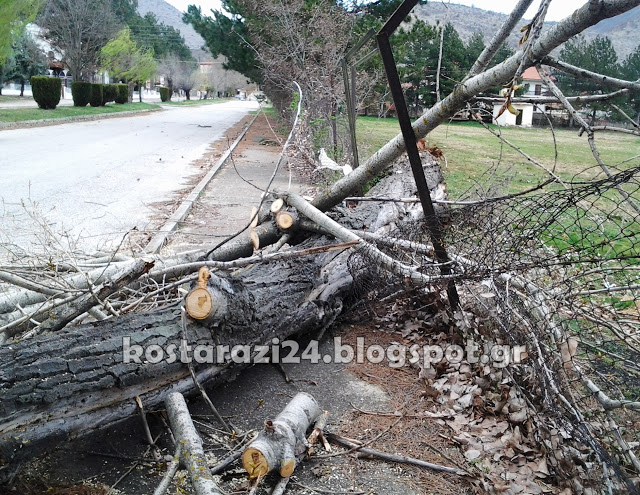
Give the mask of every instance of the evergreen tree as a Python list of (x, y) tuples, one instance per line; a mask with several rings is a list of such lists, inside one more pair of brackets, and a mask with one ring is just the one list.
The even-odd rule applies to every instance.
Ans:
[(192, 25), (195, 30), (205, 41), (207, 48), (214, 57), (222, 55), (227, 59), (224, 68), (230, 70), (234, 70), (243, 74), (252, 81), (261, 82), (262, 77), (256, 57), (255, 49), (251, 44), (251, 37), (248, 26), (252, 23), (259, 24), (260, 20), (250, 14), (250, 10), (242, 5), (242, 1), (230, 0), (222, 0), (222, 11), (212, 11), (213, 17), (202, 14), (201, 8), (194, 5), (190, 5), (187, 12), (183, 15), (183, 21)]
[[(627, 80), (636, 81), (640, 80), (640, 44), (632, 53), (628, 55), (621, 65), (622, 77)], [(625, 100), (624, 109), (640, 124), (640, 96), (636, 93), (631, 93), (629, 97)]]
[(433, 27), (421, 20), (416, 20), (408, 30), (400, 29), (392, 39), (392, 44), (400, 78), (405, 88), (405, 99), (411, 114), (416, 115), (421, 112), (423, 108), (427, 108), (435, 104), (435, 81), (439, 49), (439, 43), (440, 37), (437, 31)]
[(173, 54), (182, 60), (194, 60), (191, 51), (185, 43), (184, 39), (178, 30), (171, 26), (168, 26), (163, 23), (159, 22), (155, 14), (149, 12), (143, 16), (136, 14), (128, 19), (127, 24), (129, 26), (131, 39), (136, 42), (140, 48), (152, 49), (157, 59), (161, 59)]
[(13, 53), (5, 70), (2, 83), (10, 80), (21, 84), (20, 96), (24, 96), (24, 90), (25, 84), (29, 82), (32, 76), (43, 75), (47, 69), (46, 57), (32, 38), (27, 33), (23, 33), (13, 44)]
[(466, 55), (465, 71), (470, 70), (474, 63), (485, 48), (484, 39), (482, 33), (478, 32), (474, 32), (467, 42), (465, 49)]
[[(560, 59), (572, 65), (604, 75), (615, 76), (619, 73), (620, 68), (617, 62), (617, 55), (609, 37), (598, 36), (588, 43), (584, 36), (580, 35), (565, 43), (560, 54)], [(558, 71), (557, 76), (559, 87), (569, 96), (575, 96), (583, 94), (602, 94), (611, 90), (601, 83), (589, 79), (577, 77)], [(598, 103), (593, 103), (588, 106), (594, 120), (597, 111), (608, 109), (605, 105)]]

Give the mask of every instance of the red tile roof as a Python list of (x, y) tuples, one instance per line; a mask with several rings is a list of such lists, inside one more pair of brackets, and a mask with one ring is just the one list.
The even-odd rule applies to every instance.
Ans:
[(528, 67), (524, 72), (521, 77), (524, 79), (541, 80), (541, 79), (535, 67)]

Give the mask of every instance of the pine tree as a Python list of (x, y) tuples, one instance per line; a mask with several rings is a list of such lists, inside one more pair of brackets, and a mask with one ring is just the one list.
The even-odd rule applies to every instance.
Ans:
[(25, 84), (29, 82), (30, 78), (37, 75), (43, 75), (47, 68), (46, 57), (32, 38), (27, 33), (23, 33), (13, 44), (13, 53), (5, 70), (2, 82), (9, 81), (19, 82), (21, 86), (20, 96), (24, 95)]

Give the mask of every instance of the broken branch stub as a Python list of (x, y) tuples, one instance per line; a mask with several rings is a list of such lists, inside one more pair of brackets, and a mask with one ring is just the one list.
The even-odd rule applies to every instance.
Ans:
[(280, 476), (287, 478), (292, 474), (296, 464), (295, 455), (306, 448), (305, 434), (307, 430), (323, 412), (314, 397), (307, 393), (301, 391), (293, 398), (274, 420), (265, 420), (265, 428), (251, 444), (244, 451), (242, 457), (243, 466), (252, 479), (265, 476), (269, 472), (279, 467)]
[(219, 290), (208, 283), (211, 277), (208, 267), (200, 267), (198, 274), (197, 286), (188, 293), (185, 299), (185, 307), (188, 315), (192, 318), (199, 321), (208, 320), (214, 320), (222, 318), (227, 314), (227, 305), (226, 296)]
[(282, 210), (277, 213), (276, 218), (276, 223), (279, 228), (286, 231), (296, 227), (298, 221), (298, 217), (297, 212), (293, 211)]

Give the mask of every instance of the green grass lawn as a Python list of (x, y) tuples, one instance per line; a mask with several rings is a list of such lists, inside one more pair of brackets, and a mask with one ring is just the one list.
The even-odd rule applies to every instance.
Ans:
[(183, 106), (199, 105), (216, 104), (222, 103), (233, 100), (235, 98), (216, 98), (214, 99), (196, 99), (180, 101), (173, 101), (163, 102), (162, 105)]
[[(526, 189), (549, 177), (544, 171), (529, 162), (521, 155), (503, 143), (480, 125), (472, 122), (454, 122), (439, 127), (426, 137), (429, 146), (438, 146), (445, 155), (447, 163), (444, 171), (450, 197), (459, 198), (469, 191), (477, 190), (494, 195), (516, 192)], [(561, 129), (555, 131), (558, 153), (556, 163), (553, 135), (549, 129), (505, 127), (491, 126), (505, 138), (550, 170), (555, 169), (555, 173), (564, 180), (583, 180), (595, 177), (601, 171), (597, 167), (585, 135), (579, 137), (576, 129), (570, 130)], [(357, 120), (358, 139), (361, 163), (400, 131), (397, 120), (362, 117)], [(596, 142), (604, 162), (611, 167), (640, 154), (640, 137), (609, 132), (596, 134)], [(637, 164), (638, 159), (619, 166), (624, 169)]]
[(53, 110), (44, 110), (37, 108), (22, 108), (0, 109), (0, 122), (19, 122), (32, 120), (55, 119), (88, 115), (95, 115), (110, 114), (129, 111), (140, 111), (160, 108), (158, 105), (138, 102), (130, 104), (109, 104), (103, 107), (94, 107), (88, 106), (84, 107), (60, 106)]

